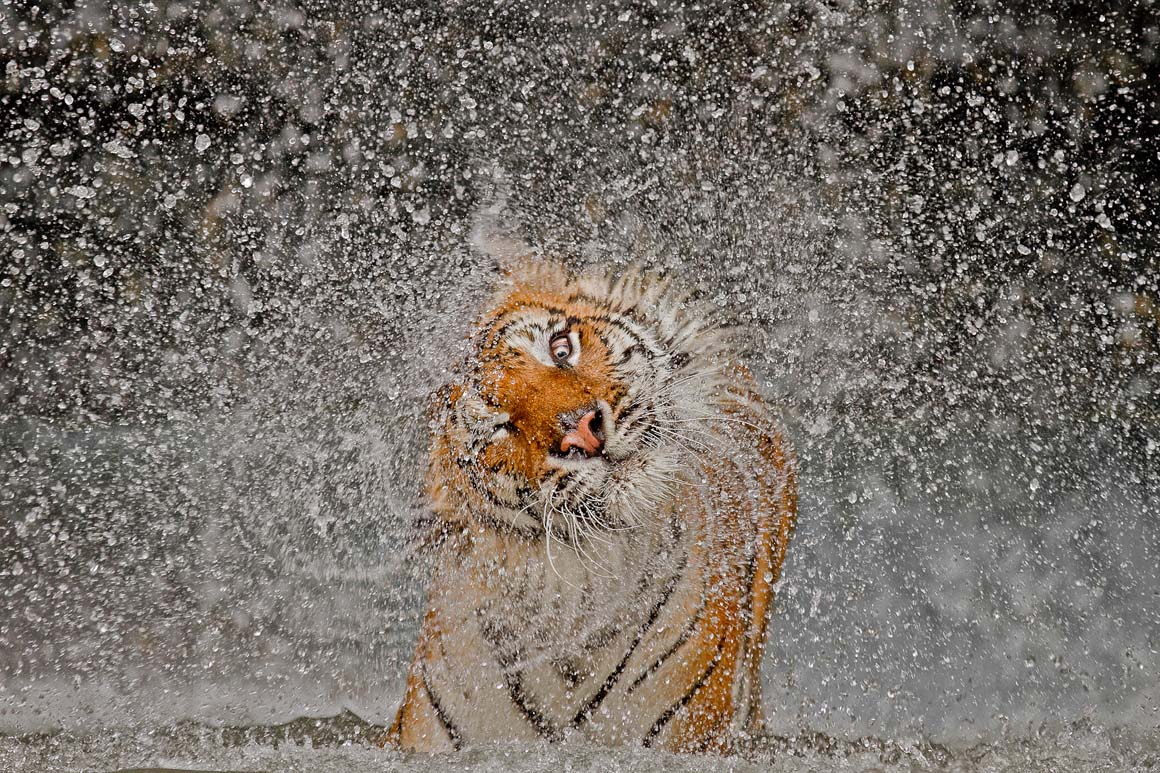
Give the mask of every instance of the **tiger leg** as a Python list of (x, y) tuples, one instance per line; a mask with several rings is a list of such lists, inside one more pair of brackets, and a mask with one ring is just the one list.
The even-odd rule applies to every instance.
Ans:
[(749, 559), (737, 580), (746, 587), (746, 602), (743, 620), (745, 628), (734, 686), (734, 710), (729, 726), (729, 742), (746, 742), (763, 731), (765, 725), (762, 670), (775, 594), (774, 587), (778, 580), (796, 522), (797, 496), (795, 459), (780, 433), (763, 412), (759, 397), (751, 395), (749, 405), (752, 411), (738, 411), (745, 422), (742, 436), (748, 439), (744, 446), (756, 452), (756, 459), (750, 468), (751, 480), (756, 483), (756, 497), (750, 488), (737, 507), (748, 511), (748, 516), (740, 519), (739, 529), (742, 542)]
[(796, 461), (783, 436), (769, 420), (760, 397), (750, 391), (736, 412), (748, 422), (744, 433), (761, 459), (756, 466), (760, 494), (754, 504), (756, 518), (754, 539), (756, 544), (752, 574), (749, 578), (750, 622), (742, 668), (747, 672), (739, 686), (739, 702), (733, 727), (740, 734), (758, 734), (764, 727), (761, 669), (775, 594), (773, 587), (778, 581), (796, 523), (798, 494), (796, 478)]
[(707, 593), (705, 610), (693, 636), (673, 659), (669, 669), (654, 676), (654, 699), (669, 706), (658, 718), (644, 739), (645, 746), (654, 746), (675, 752), (724, 751), (729, 748), (735, 705), (735, 680), (739, 675), (745, 632), (741, 610), (742, 600), (738, 592), (743, 586), (740, 576), (729, 579), (721, 578), (718, 585)]
[(732, 740), (730, 721), (734, 713), (734, 689), (735, 669), (740, 663), (736, 652), (732, 656), (722, 657), (712, 672), (685, 706), (685, 712), (679, 724), (674, 727), (674, 732), (666, 745), (671, 750), (684, 753), (709, 751), (723, 753), (729, 751)]
[(384, 740), (384, 744), (395, 745), (404, 750), (434, 753), (458, 750), (462, 744), (458, 729), (450, 721), (427, 682), (422, 662), (417, 659), (408, 678), (404, 699)]

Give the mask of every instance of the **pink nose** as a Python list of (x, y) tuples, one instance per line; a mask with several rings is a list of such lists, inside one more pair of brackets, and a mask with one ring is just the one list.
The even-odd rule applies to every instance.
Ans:
[(588, 412), (580, 417), (576, 427), (565, 434), (560, 444), (560, 451), (566, 453), (572, 448), (578, 448), (586, 455), (590, 457), (601, 454), (604, 443), (601, 416), (599, 409)]

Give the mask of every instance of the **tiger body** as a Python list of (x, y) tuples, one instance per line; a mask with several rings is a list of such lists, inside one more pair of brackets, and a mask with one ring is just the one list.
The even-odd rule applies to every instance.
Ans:
[(428, 493), (441, 540), (415, 657), (389, 738), (406, 750), (445, 751), (470, 743), (584, 737), (606, 744), (638, 743), (677, 751), (724, 750), (761, 727), (761, 664), (773, 591), (797, 515), (793, 457), (745, 370), (736, 364), (727, 334), (706, 324), (696, 308), (661, 280), (630, 273), (617, 281), (595, 275), (575, 279), (553, 264), (532, 264), (515, 273), (476, 332), (470, 372), (441, 395), (428, 472)]

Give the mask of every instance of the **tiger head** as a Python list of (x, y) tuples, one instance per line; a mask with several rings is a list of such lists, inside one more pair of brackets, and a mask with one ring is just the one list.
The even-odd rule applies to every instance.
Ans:
[(720, 331), (706, 326), (686, 297), (673, 291), (663, 279), (631, 272), (616, 279), (594, 273), (573, 278), (559, 264), (537, 263), (514, 270), (475, 329), (468, 365), (461, 379), (441, 393), (428, 483), (433, 502), (448, 515), (469, 513), (491, 526), (515, 530), (529, 536), (547, 534), (571, 542), (593, 531), (626, 529), (641, 525), (656, 515), (689, 465), (686, 457), (704, 445), (709, 433), (697, 428), (714, 412), (714, 393), (724, 385)]

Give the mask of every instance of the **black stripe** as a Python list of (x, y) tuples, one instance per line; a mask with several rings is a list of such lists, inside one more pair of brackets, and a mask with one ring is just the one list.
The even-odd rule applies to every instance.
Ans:
[[(591, 322), (602, 324), (604, 328), (599, 335), (611, 353), (613, 349), (613, 343), (624, 344), (626, 338), (625, 352), (631, 352), (641, 345), (639, 335), (625, 329), (623, 324), (618, 324), (614, 321), (614, 317), (611, 313), (601, 315), (590, 320)], [(623, 352), (616, 362), (617, 366), (628, 360)], [(614, 340), (613, 328), (620, 333)]]
[(538, 482), (541, 487), (550, 477), (553, 486), (558, 486), (561, 480), (571, 473), (568, 469), (557, 468), (551, 470), (540, 477)]
[(689, 639), (700, 620), (707, 605), (704, 599), (691, 620), (672, 645), (629, 685), (626, 692), (630, 694), (650, 676), (660, 669), (667, 659), (674, 655)]
[(612, 308), (606, 299), (601, 299), (582, 292), (574, 292), (568, 296), (567, 300), (570, 304), (579, 301), (584, 301), (607, 312), (611, 312)]
[(622, 384), (618, 383), (614, 383), (611, 389), (610, 400), (609, 402), (614, 404), (619, 402), (628, 392), (628, 388)]
[[(587, 498), (575, 503), (575, 517), (579, 520), (598, 528), (611, 522), (610, 515), (606, 504)], [(618, 520), (617, 523), (623, 523), (623, 521)]]
[(607, 625), (594, 632), (587, 638), (580, 643), (580, 649), (583, 654), (590, 656), (607, 646), (616, 638), (618, 634), (622, 633), (622, 629), (616, 625)]
[(582, 677), (574, 662), (568, 659), (561, 659), (553, 662), (556, 672), (569, 689), (574, 689), (582, 679)]
[(542, 329), (543, 325), (533, 318), (525, 317), (530, 307), (520, 307), (495, 320), (486, 330), (482, 337), (489, 346), (493, 346), (505, 337), (511, 329), (521, 324), (530, 324)]
[(623, 433), (628, 433), (646, 419), (644, 413), (652, 409), (652, 407), (642, 402), (634, 401), (629, 406), (616, 421)]
[(745, 723), (746, 728), (751, 728), (753, 724), (753, 719), (755, 710), (759, 704), (758, 700), (754, 699), (758, 697), (752, 689), (748, 697), (746, 712)]
[(634, 409), (639, 404), (639, 398), (633, 395), (627, 406), (623, 405), (630, 395), (630, 390), (626, 389), (620, 400), (611, 403), (614, 424), (618, 423), (620, 419), (630, 410)]
[(478, 465), (470, 457), (466, 458), (456, 455), (456, 465), (467, 474), (468, 480), (474, 490), (489, 501), (493, 505), (501, 507), (511, 508), (515, 505), (519, 504), (518, 499), (513, 503), (500, 498), (496, 493), (486, 486), (479, 473)]
[(421, 673), (421, 681), (428, 699), (436, 715), (443, 727), (454, 749), (458, 751), (462, 748), (462, 738), (461, 734), (448, 715), (432, 690), (427, 677), (426, 668), (422, 668)]
[[(520, 676), (513, 669), (512, 659), (504, 654), (504, 642), (512, 643), (517, 641), (517, 635), (505, 625), (495, 625), (484, 622), (478, 627), (481, 633), (492, 649), (492, 654), (502, 674), (510, 699), (523, 716), (536, 730), (541, 737), (554, 742), (562, 737), (561, 731), (556, 727), (533, 706), (524, 690)], [(517, 649), (516, 660), (520, 656)]]
[(568, 488), (575, 483), (578, 471), (574, 470), (564, 470), (562, 475), (558, 476), (553, 484), (556, 493), (562, 497), (566, 496)]
[(526, 508), (531, 504), (536, 493), (536, 490), (524, 484), (517, 484), (516, 491), (516, 497), (520, 508)]
[(643, 745), (647, 747), (652, 745), (655, 739), (674, 716), (692, 700), (695, 695), (704, 685), (712, 675), (722, 660), (722, 656), (726, 637), (722, 636), (718, 643), (716, 651), (712, 660), (706, 669), (698, 678), (684, 696), (663, 713), (656, 721), (650, 729), (643, 740)]
[[(502, 500), (479, 479), (478, 470), (471, 460), (455, 456), (456, 465), (465, 473), (472, 489), (487, 501), (492, 507), (518, 511), (527, 505), (520, 494), (524, 489), (517, 489), (517, 501), (513, 504)], [(485, 508), (473, 509), (473, 513), (496, 529), (515, 534), (527, 539), (538, 539), (543, 533), (543, 526), (537, 523), (537, 528), (520, 526), (495, 516)]]
[(665, 351), (646, 338), (643, 331), (634, 330), (632, 326), (622, 318), (616, 317), (610, 317), (607, 322), (609, 324), (637, 341), (638, 344), (643, 347), (647, 356), (651, 359), (655, 359), (665, 356)]
[(626, 308), (617, 306), (613, 306), (606, 302), (600, 303), (606, 311), (598, 317), (601, 321), (610, 322), (616, 318), (627, 318), (639, 326), (647, 328), (653, 321), (647, 318), (642, 314), (638, 305), (634, 304)]
[[(668, 709), (654, 724), (646, 736), (643, 742), (645, 746), (650, 746), (655, 738), (664, 728), (674, 715), (690, 702), (697, 692), (707, 682), (721, 661), (726, 639), (723, 635), (718, 642), (716, 651), (711, 662), (705, 671), (696, 681), (687, 693), (675, 704)], [(749, 557), (746, 576), (751, 579), (746, 588), (746, 592), (741, 604), (741, 613), (743, 618), (747, 619), (747, 627), (752, 618), (753, 583), (752, 579), (755, 573), (759, 545), (755, 545), (753, 551)]]
[(635, 650), (656, 620), (678, 584), (687, 563), (688, 555), (682, 557), (680, 566), (664, 587), (661, 596), (650, 611), (648, 618), (638, 630), (632, 643), (622, 659), (600, 688), (580, 710), (570, 723), (572, 727), (578, 727), (600, 706), (618, 680)]
[(539, 735), (549, 741), (558, 741), (563, 737), (560, 729), (556, 727), (533, 707), (523, 689), (522, 682), (518, 674), (501, 669), (508, 691), (509, 697), (525, 718), (536, 730)]
[(560, 318), (569, 319), (567, 311), (556, 307), (535, 305), (521, 307), (510, 312), (506, 315), (498, 319), (490, 325), (485, 336), (488, 340), (489, 345), (494, 345), (505, 337), (510, 329), (522, 323), (526, 323), (534, 326), (541, 332), (546, 332), (554, 323), (549, 319), (549, 325), (545, 326), (534, 318), (521, 318), (521, 315), (526, 315), (531, 311), (543, 311)]

